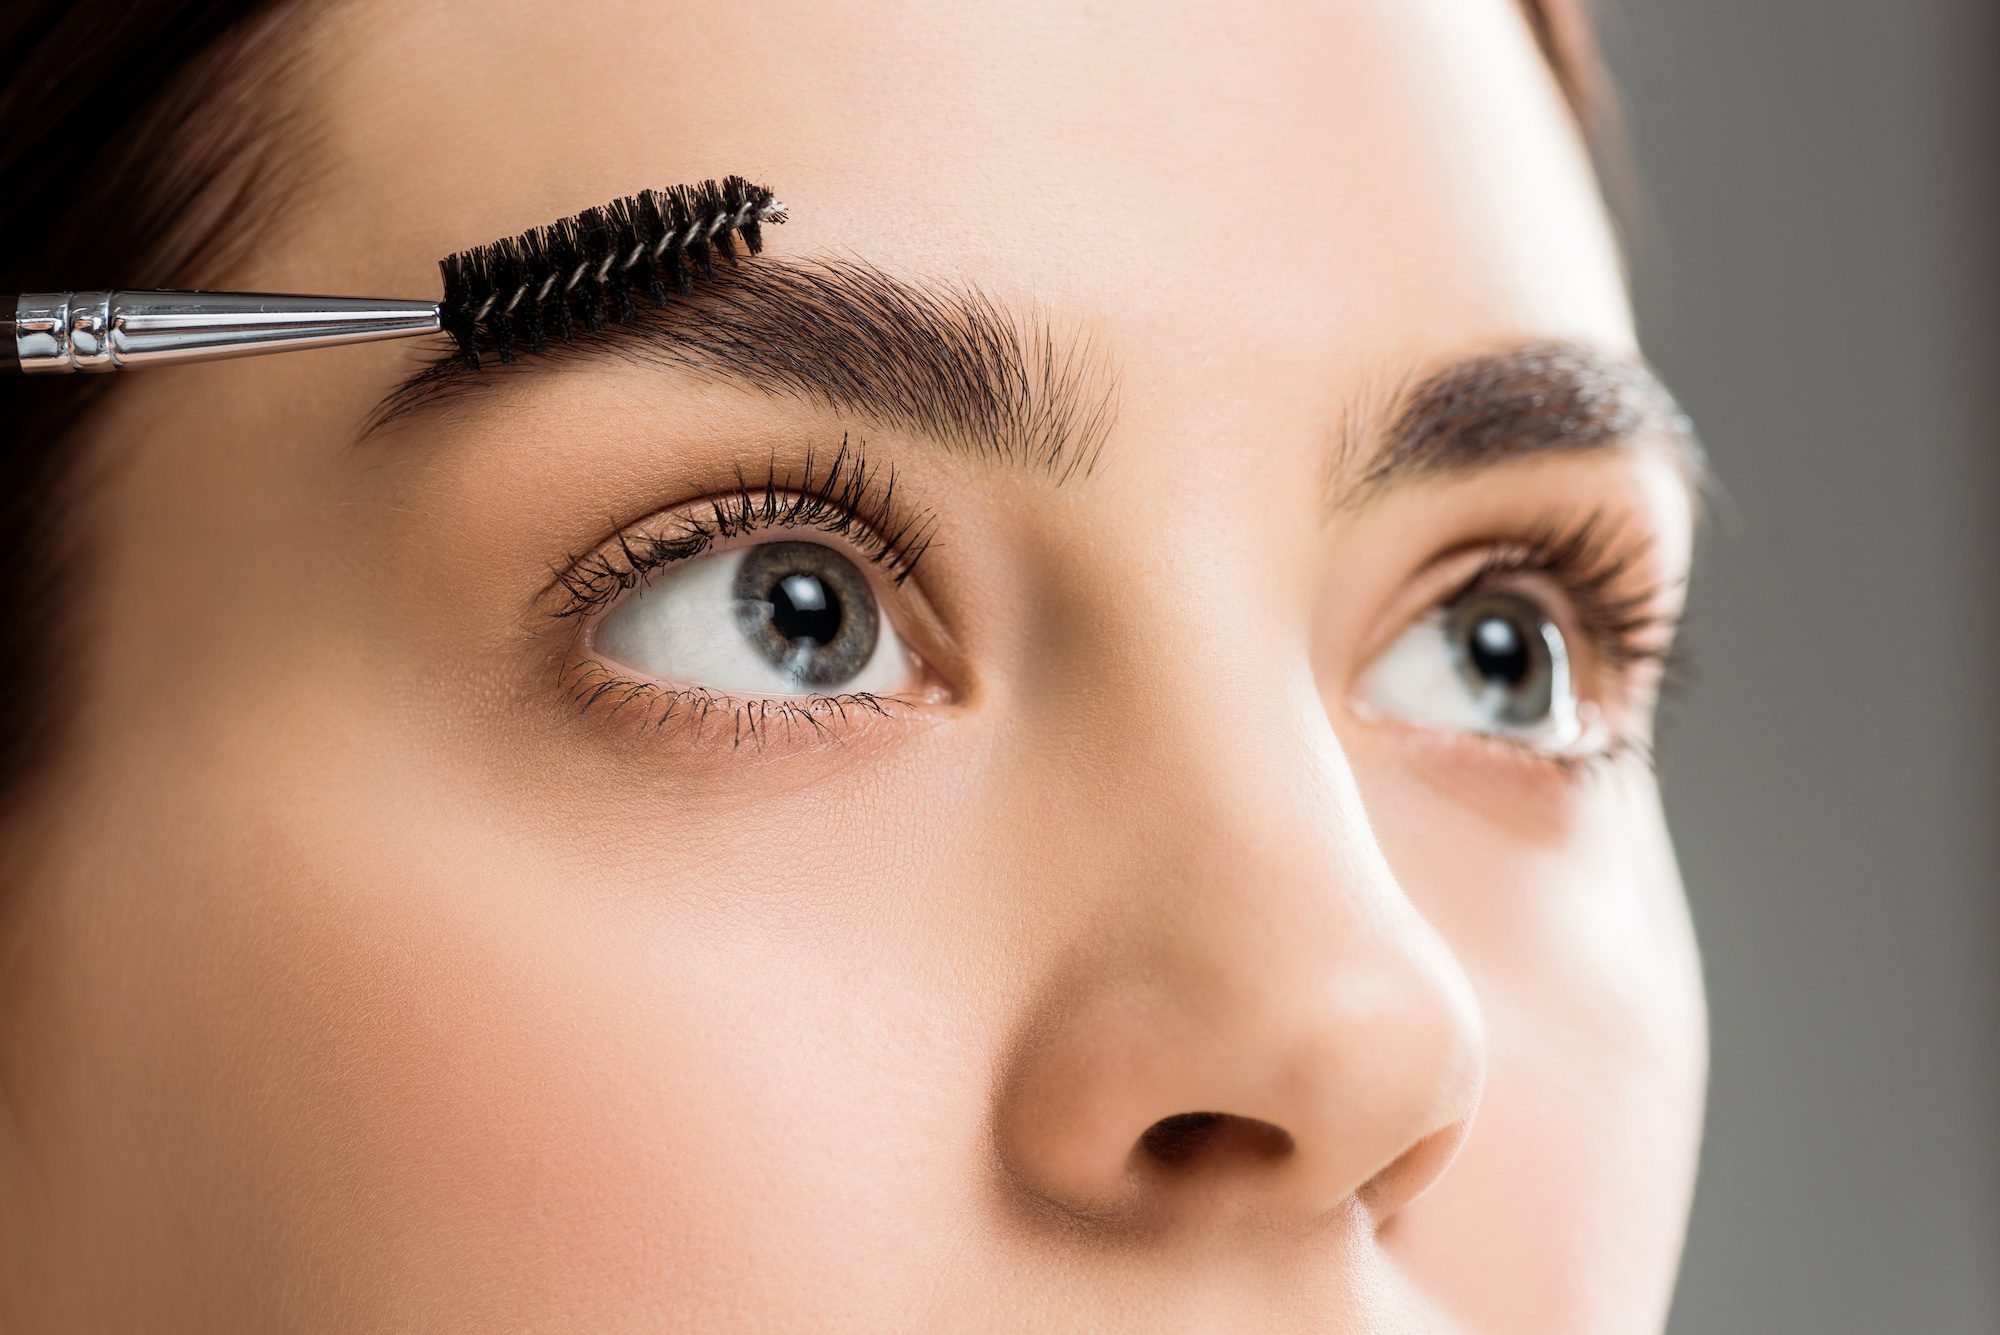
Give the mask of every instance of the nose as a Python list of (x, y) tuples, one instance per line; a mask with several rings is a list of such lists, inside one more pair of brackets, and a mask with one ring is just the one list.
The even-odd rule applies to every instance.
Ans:
[(1372, 840), (1352, 776), (1321, 713), (1316, 738), (1290, 733), (1291, 756), (1249, 760), (1241, 744), (1203, 746), (1197, 759), (1128, 770), (1123, 804), (1074, 828), (1092, 851), (1069, 858), (1063, 900), (1089, 907), (1064, 919), (1066, 940), (1017, 1027), (995, 1098), (995, 1134), (1007, 1182), (1036, 1205), (1106, 1229), (1228, 1213), (1304, 1223), (1358, 1210), (1378, 1227), (1443, 1174), (1469, 1129), (1485, 1074), (1484, 1032), (1469, 983), (1454, 957), (1410, 903)]

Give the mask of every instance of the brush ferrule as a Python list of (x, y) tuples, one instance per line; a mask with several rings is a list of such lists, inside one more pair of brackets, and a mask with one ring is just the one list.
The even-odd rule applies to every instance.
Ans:
[(15, 306), (14, 340), (24, 374), (102, 372), (143, 365), (177, 364), (437, 333), (441, 326), (436, 302), (340, 297), (165, 291), (22, 293)]

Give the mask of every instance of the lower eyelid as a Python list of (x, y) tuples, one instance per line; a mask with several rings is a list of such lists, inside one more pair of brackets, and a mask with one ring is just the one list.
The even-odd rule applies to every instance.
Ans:
[(1552, 754), (1501, 735), (1439, 730), (1358, 709), (1350, 710), (1366, 729), (1407, 757), (1419, 775), (1454, 798), (1475, 797), (1482, 802), (1508, 803), (1513, 799), (1525, 799), (1529, 806), (1557, 810), (1564, 799), (1617, 772), (1625, 763), (1635, 761), (1651, 773), (1653, 758), (1649, 741), (1608, 736), (1603, 746), (1572, 754)]
[(701, 686), (679, 685), (631, 677), (602, 660), (586, 656), (571, 660), (558, 676), (559, 697), (575, 716), (598, 724), (615, 725), (641, 737), (671, 737), (698, 745), (757, 750), (844, 741), (861, 728), (886, 720), (905, 718), (928, 702), (914, 694), (839, 693), (785, 697), (738, 696)]

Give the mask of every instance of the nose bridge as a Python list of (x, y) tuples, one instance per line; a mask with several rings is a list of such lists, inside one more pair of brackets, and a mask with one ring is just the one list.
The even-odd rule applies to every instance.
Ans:
[[(1312, 1216), (1357, 1201), (1390, 1213), (1442, 1171), (1469, 1121), (1483, 1075), (1483, 1032), (1469, 986), (1454, 958), (1405, 897), (1370, 834), (1358, 791), (1303, 660), (1246, 666), (1228, 646), (1209, 646), (1176, 660), (1180, 680), (1147, 709), (1119, 712), (1075, 763), (1096, 765), (1109, 801), (1065, 813), (1050, 885), (1069, 907), (1060, 916), (1067, 939), (1020, 1028), (996, 1104), (997, 1134), (1015, 1183), (1045, 1201), (1099, 1221), (1193, 1208), (1195, 1199)], [(1224, 698), (1203, 697), (1185, 678), (1207, 671), (1230, 679)]]
[[(1113, 674), (1077, 663), (1067, 674), (1080, 679), (1114, 679), (1125, 703), (1097, 710), (1089, 748), (1071, 753), (1073, 762), (1094, 768), (1086, 786), (1116, 796), (1115, 805), (1092, 812), (1071, 838), (1115, 854), (1121, 886), (1150, 881), (1163, 892), (1151, 898), (1154, 912), (1214, 914), (1218, 902), (1257, 886), (1240, 907), (1249, 914), (1269, 916), (1293, 890), (1305, 893), (1286, 913), (1327, 911), (1326, 886), (1339, 885), (1385, 909), (1404, 904), (1372, 837), (1354, 774), (1332, 726), (1301, 635), (1295, 641), (1264, 625), (1269, 611), (1250, 598), (1230, 602), (1211, 596), (1198, 600), (1214, 614), (1179, 613), (1185, 623), (1176, 626), (1165, 611), (1151, 612), (1151, 624), (1172, 649), (1127, 653)], [(1111, 645), (1148, 643), (1134, 630), (1108, 636)], [(1132, 603), (1124, 614), (1135, 621), (1152, 611)], [(1054, 817), (1069, 825), (1074, 811)]]
[[(1258, 825), (1290, 823), (1302, 810), (1366, 824), (1347, 767), (1314, 680), (1304, 619), (1285, 615), (1283, 598), (1261, 587), (1257, 571), (1235, 561), (1186, 562), (1142, 580), (1121, 581), (1071, 621), (1049, 629), (1051, 652), (1041, 664), (1041, 699), (1053, 701), (1037, 723), (1065, 763), (1082, 767), (1081, 785), (1116, 796), (1118, 823), (1136, 836), (1155, 824), (1186, 834), (1205, 828), (1239, 838)], [(1343, 826), (1314, 821), (1316, 839), (1345, 842)], [(1169, 842), (1180, 857), (1202, 845), (1179, 835)], [(1052, 809), (1050, 819), (1065, 824), (1074, 812)]]

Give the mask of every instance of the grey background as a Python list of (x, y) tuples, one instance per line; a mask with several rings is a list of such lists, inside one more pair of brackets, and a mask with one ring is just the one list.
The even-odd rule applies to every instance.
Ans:
[(1643, 341), (1702, 427), (1725, 488), (1698, 573), (1689, 641), (1701, 675), (1666, 717), (1660, 761), (1709, 976), (1714, 1052), (1707, 1141), (1672, 1332), (2000, 1332), (2000, 698), (2000, 62), (2000, 5), (1984, 0), (1625, 0), (1599, 6), (1643, 175), (1632, 242)]

